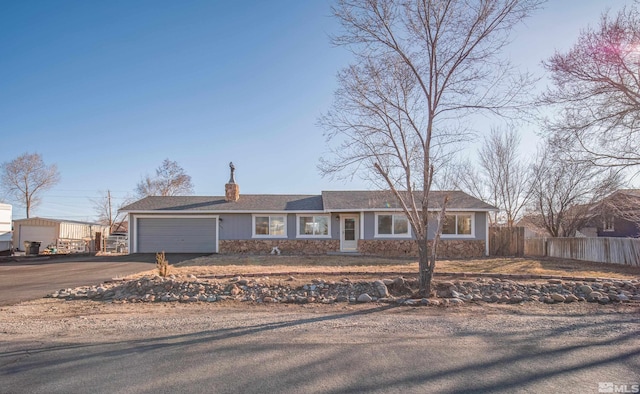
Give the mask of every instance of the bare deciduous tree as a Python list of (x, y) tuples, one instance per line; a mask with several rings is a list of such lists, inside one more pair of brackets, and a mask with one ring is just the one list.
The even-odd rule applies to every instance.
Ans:
[(640, 14), (635, 6), (622, 9), (615, 17), (604, 12), (597, 29), (589, 27), (582, 31), (574, 47), (565, 53), (557, 53), (543, 64), (551, 74), (553, 85), (543, 96), (544, 100), (558, 110), (558, 116), (548, 122), (548, 128), (557, 137), (565, 140), (564, 146), (571, 159), (590, 163), (598, 166), (613, 167), (640, 166), (640, 52), (638, 44), (640, 40)]
[[(498, 114), (521, 103), (529, 81), (527, 77), (519, 74), (505, 61), (499, 58), (500, 51), (508, 42), (510, 30), (542, 3), (536, 0), (489, 0), (480, 2), (423, 0), (340, 0), (333, 11), (344, 29), (343, 34), (334, 38), (334, 43), (347, 47), (355, 56), (355, 63), (344, 69), (338, 75), (339, 85), (332, 108), (320, 121), (327, 131), (328, 140), (339, 144), (332, 151), (332, 158), (320, 162), (320, 171), (326, 175), (360, 173), (391, 190), (408, 218), (418, 245), (420, 294), (429, 296), (432, 276), (435, 268), (438, 239), (447, 199), (435, 203), (430, 196), (435, 170), (449, 159), (455, 144), (466, 139), (470, 130), (465, 118), (470, 115), (485, 112)], [(428, 238), (429, 205), (441, 205), (435, 239), (429, 245)]]
[(530, 167), (519, 153), (520, 138), (515, 130), (494, 128), (484, 139), (481, 147), (478, 152), (479, 160), (479, 168), (468, 160), (462, 162), (457, 166), (458, 170), (453, 179), (456, 187), (470, 194), (499, 208), (501, 212), (496, 212), (490, 216), (491, 225), (506, 224), (510, 228), (521, 215), (531, 196)]
[(153, 179), (148, 175), (141, 180), (137, 185), (136, 192), (139, 197), (154, 196), (166, 196), (189, 195), (193, 194), (193, 186), (191, 178), (177, 162), (165, 159), (162, 163), (156, 170), (156, 175)]
[(495, 128), (485, 139), (479, 153), (480, 164), (484, 171), (487, 178), (487, 184), (490, 189), (490, 194), (495, 197), (491, 198), (496, 201), (496, 205), (504, 213), (507, 226), (511, 227), (520, 216), (530, 197), (531, 193), (529, 167), (519, 154), (520, 137), (515, 130), (510, 130), (501, 131)]
[(120, 209), (134, 201), (134, 198), (129, 196), (125, 197), (120, 203), (115, 203), (110, 191), (108, 190), (102, 194), (99, 198), (91, 200), (99, 223), (109, 226), (110, 232), (113, 232), (115, 228), (122, 224), (126, 217), (126, 213), (120, 211)]
[(604, 171), (588, 164), (566, 160), (555, 148), (548, 145), (539, 152), (537, 160), (533, 167), (532, 209), (534, 213), (530, 218), (535, 224), (544, 229), (552, 237), (574, 237), (577, 231), (585, 226), (593, 219), (594, 213), (592, 209), (594, 203), (616, 190), (621, 184), (620, 175), (613, 171)]
[(46, 165), (42, 159), (42, 155), (35, 153), (33, 154), (25, 153), (13, 160), (2, 164), (0, 168), (1, 173), (0, 182), (2, 188), (7, 195), (21, 205), (25, 206), (26, 212), (26, 218), (30, 217), (31, 209), (37, 206), (41, 201), (41, 194), (56, 185), (60, 179), (60, 175), (55, 164), (51, 165)]

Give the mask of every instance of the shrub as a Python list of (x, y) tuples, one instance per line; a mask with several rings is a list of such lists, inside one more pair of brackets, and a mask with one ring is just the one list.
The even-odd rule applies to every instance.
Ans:
[(166, 259), (164, 250), (160, 253), (156, 253), (156, 268), (157, 266), (159, 276), (164, 277), (166, 277), (168, 273), (169, 269), (169, 264), (167, 260)]

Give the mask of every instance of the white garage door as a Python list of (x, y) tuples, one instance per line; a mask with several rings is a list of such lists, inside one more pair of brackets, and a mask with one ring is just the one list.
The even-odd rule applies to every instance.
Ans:
[(157, 253), (163, 251), (167, 253), (213, 253), (217, 252), (216, 234), (217, 226), (217, 218), (194, 218), (183, 217), (179, 218), (139, 218), (137, 221), (137, 252), (142, 253)]
[(13, 246), (22, 250), (24, 250), (24, 241), (37, 242), (41, 243), (40, 251), (44, 250), (48, 245), (54, 243), (56, 238), (55, 233), (56, 228), (53, 226), (42, 226), (22, 225), (21, 224), (17, 230), (18, 236), (18, 244)]

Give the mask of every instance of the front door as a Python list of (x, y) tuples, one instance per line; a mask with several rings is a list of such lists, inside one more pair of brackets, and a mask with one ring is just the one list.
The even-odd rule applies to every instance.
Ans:
[(348, 252), (353, 252), (357, 251), (359, 231), (358, 220), (358, 216), (352, 215), (346, 216), (341, 216), (341, 251)]

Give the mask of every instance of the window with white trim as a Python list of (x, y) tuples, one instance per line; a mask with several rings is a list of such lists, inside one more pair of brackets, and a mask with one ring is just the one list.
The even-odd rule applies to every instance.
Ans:
[(474, 233), (473, 228), (473, 214), (446, 214), (444, 221), (442, 225), (442, 236), (473, 236)]
[(409, 223), (407, 217), (403, 214), (376, 214), (376, 228), (375, 237), (409, 237), (410, 235)]
[(298, 215), (297, 232), (298, 237), (330, 237), (330, 215)]
[(287, 232), (286, 225), (286, 215), (253, 215), (253, 237), (286, 237)]

